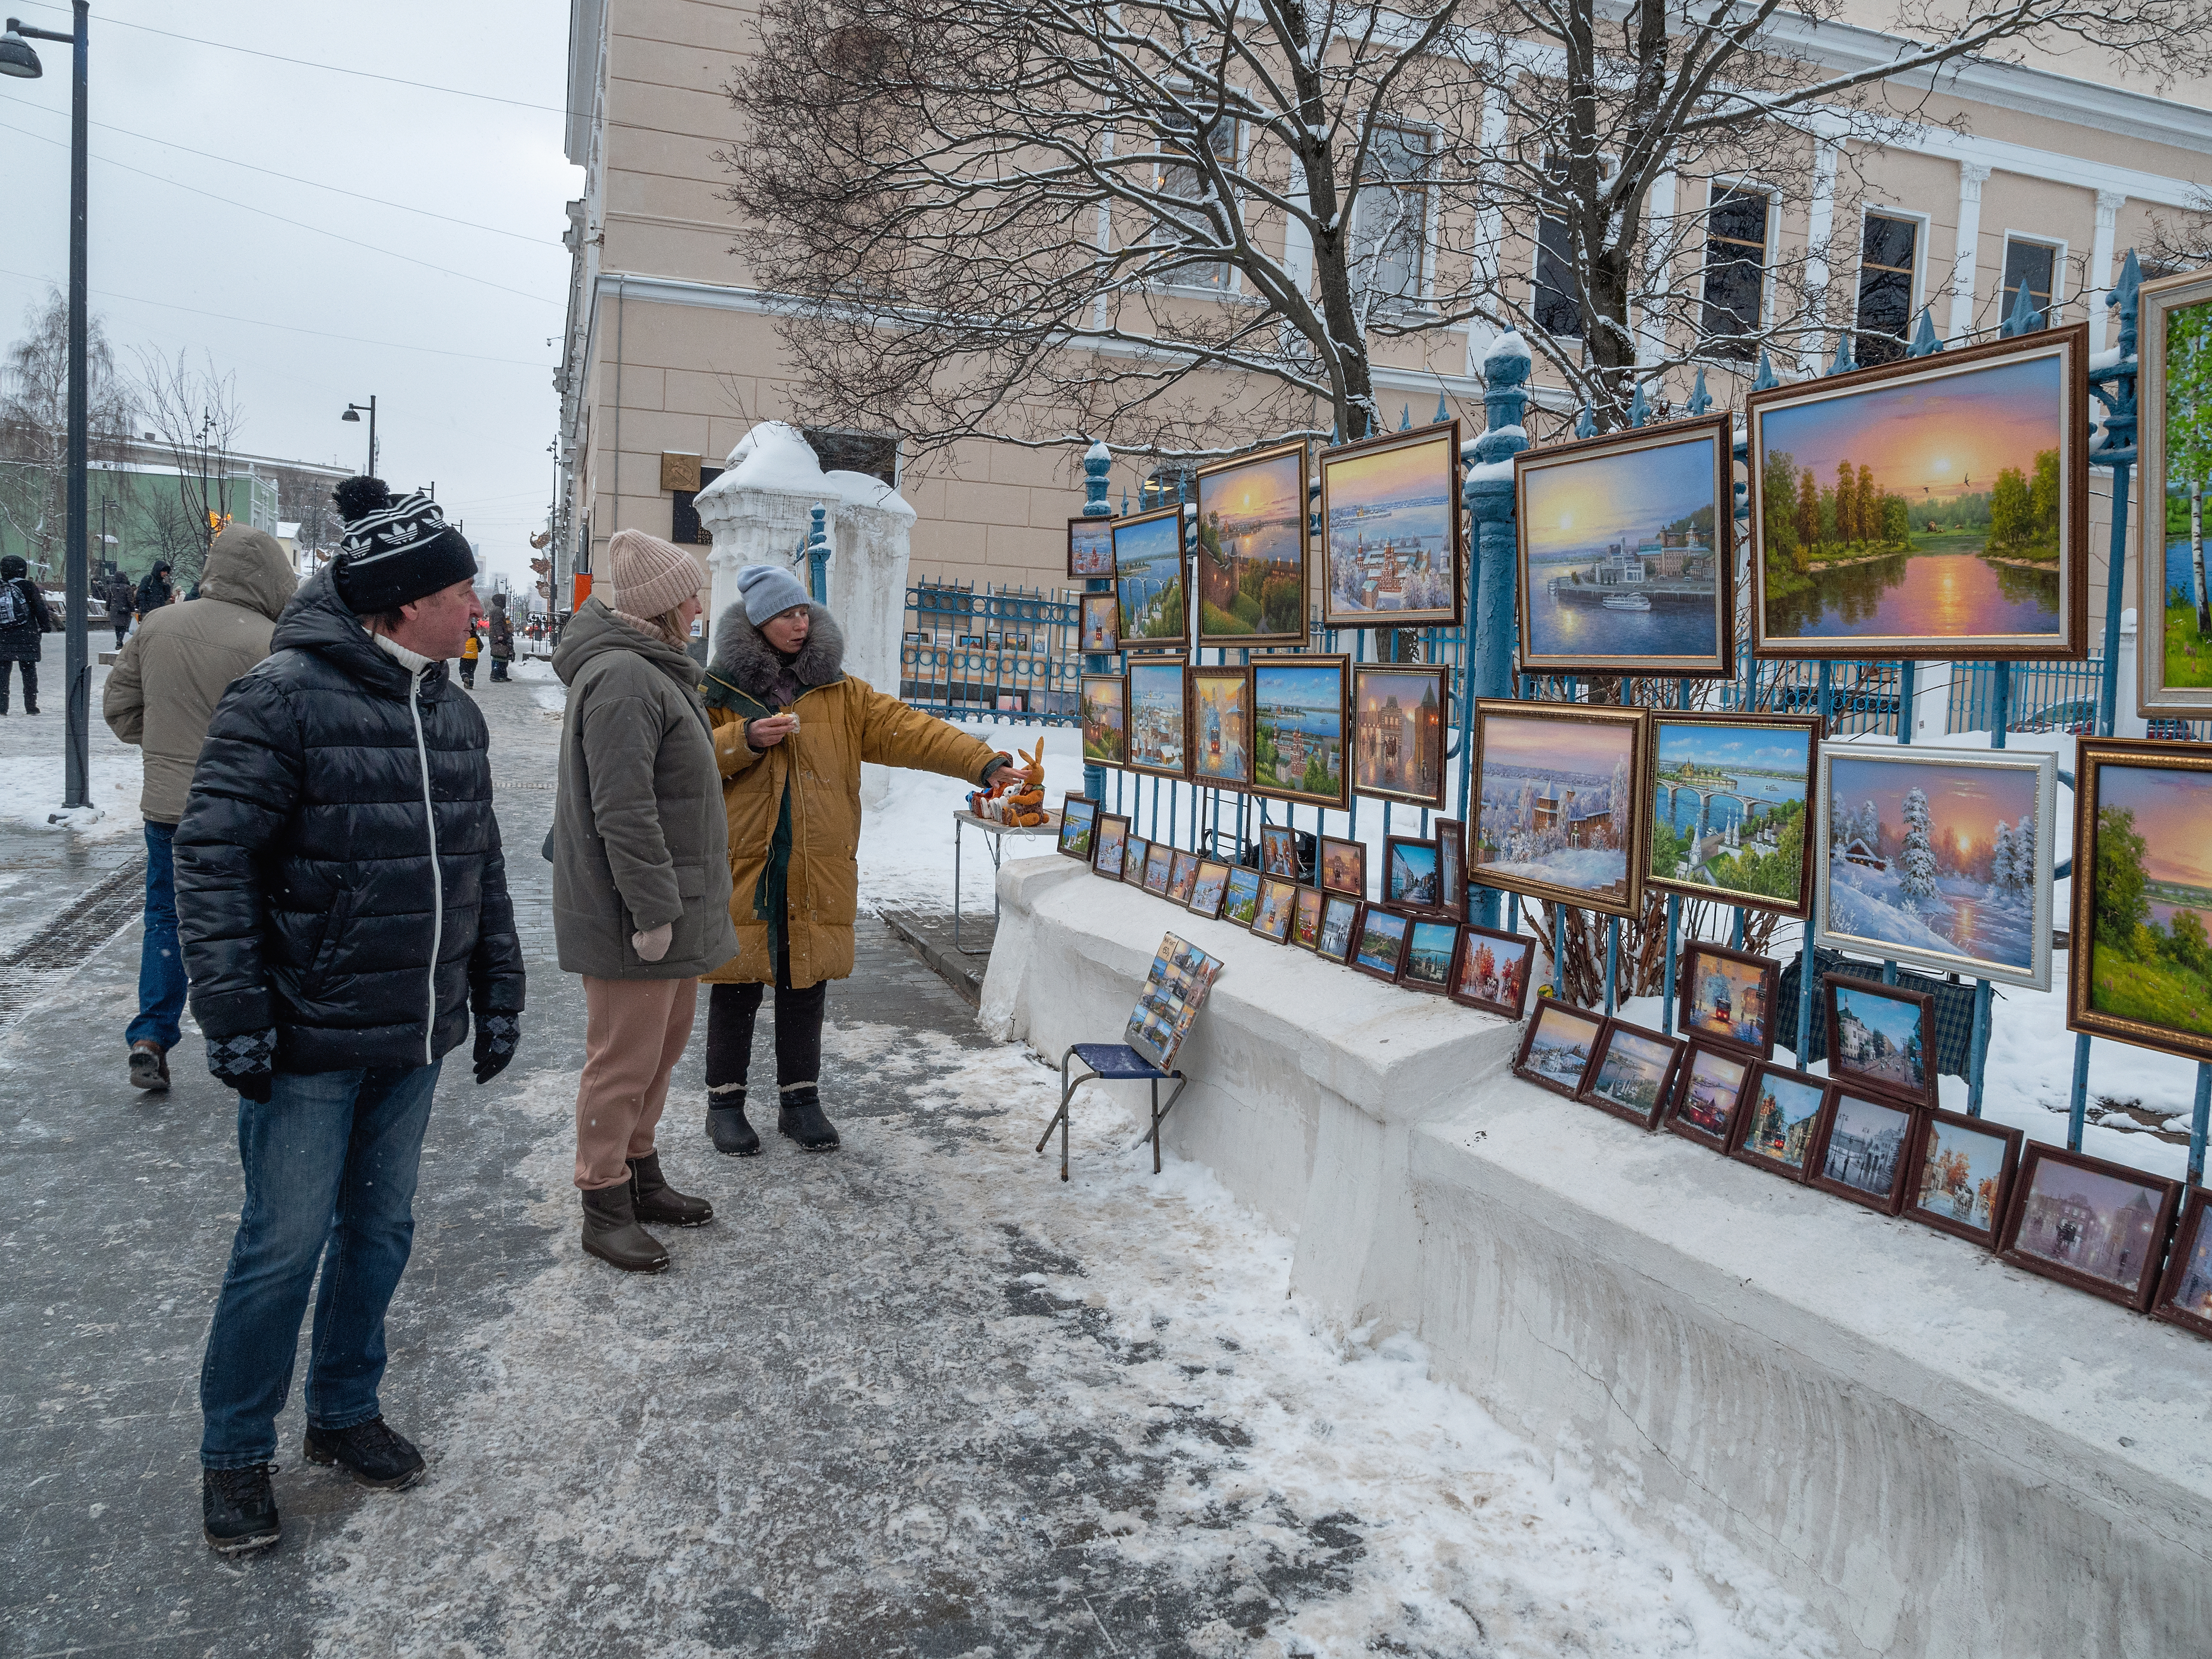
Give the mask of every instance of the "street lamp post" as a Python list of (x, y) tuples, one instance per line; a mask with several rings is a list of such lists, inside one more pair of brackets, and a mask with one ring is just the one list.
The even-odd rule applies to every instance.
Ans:
[(358, 423), (364, 411), (368, 416), (368, 460), (365, 476), (377, 477), (376, 396), (373, 393), (367, 404), (349, 404), (341, 417), (342, 421)]
[(20, 78), (40, 78), (43, 66), (27, 39), (70, 44), (73, 49), (69, 316), (67, 510), (65, 567), (66, 620), (65, 810), (88, 805), (88, 447), (87, 289), (88, 0), (73, 0), (73, 33), (65, 34), (33, 27), (10, 18), (0, 40), (0, 73)]

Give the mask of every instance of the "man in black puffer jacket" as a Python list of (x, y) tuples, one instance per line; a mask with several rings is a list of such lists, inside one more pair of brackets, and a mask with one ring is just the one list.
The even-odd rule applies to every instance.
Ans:
[(215, 711), (174, 840), (176, 902), (191, 1001), (216, 1078), (237, 1090), (246, 1200), (214, 1318), (201, 1380), (204, 1528), (210, 1545), (228, 1554), (275, 1543), (279, 1524), (267, 1474), (309, 1290), (323, 1264), (306, 1396), (307, 1460), (343, 1465), (362, 1484), (398, 1490), (423, 1477), (421, 1453), (383, 1423), (376, 1392), (386, 1363), (384, 1316), (410, 1254), (417, 1162), (442, 1057), (476, 1026), (475, 1077), (481, 1085), (508, 1064), (518, 1040), (525, 981), (492, 803), (486, 723), (473, 701), (450, 686), (446, 664), (479, 617), (472, 550), (421, 495), (394, 501), (379, 480), (351, 478), (336, 491), (348, 527), (341, 557), (304, 583), (277, 620), (268, 658), (233, 684)]

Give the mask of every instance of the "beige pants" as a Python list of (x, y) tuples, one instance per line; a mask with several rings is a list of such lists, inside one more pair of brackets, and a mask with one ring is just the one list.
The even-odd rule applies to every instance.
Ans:
[(621, 981), (582, 976), (587, 1013), (585, 1060), (576, 1106), (577, 1153), (574, 1184), (589, 1191), (620, 1184), (629, 1178), (628, 1160), (652, 1154), (673, 1066), (687, 1046), (696, 1006), (697, 979)]

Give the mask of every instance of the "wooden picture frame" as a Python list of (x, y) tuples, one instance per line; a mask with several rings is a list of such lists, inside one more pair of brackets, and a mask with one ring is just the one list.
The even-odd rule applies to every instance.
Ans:
[(1547, 995), (1540, 998), (1526, 1025), (1512, 1068), (1516, 1077), (1571, 1099), (1577, 1097), (1607, 1023), (1606, 1017)]
[(1437, 817), (1432, 821), (1432, 837), (1439, 851), (1439, 879), (1443, 909), (1463, 921), (1467, 917), (1467, 887), (1464, 827), (1461, 820)]
[[(1188, 552), (1184, 506), (1179, 502), (1147, 512), (1111, 520), (1115, 562), (1115, 594), (1120, 605), (1119, 632), (1124, 652), (1182, 652), (1191, 644), (1188, 613)], [(1171, 577), (1162, 573), (1171, 566)]]
[(1281, 877), (1262, 876), (1257, 907), (1249, 930), (1256, 936), (1280, 945), (1287, 943), (1296, 908), (1297, 885), (1294, 879)]
[(1121, 878), (1126, 884), (1140, 887), (1152, 843), (1146, 837), (1132, 834), (1127, 839)]
[(1078, 516), (1066, 520), (1066, 574), (1071, 581), (1112, 577), (1115, 574), (1110, 516)]
[(1078, 596), (1079, 641), (1081, 651), (1087, 655), (1115, 655), (1121, 652), (1119, 599), (1115, 592), (1085, 592)]
[(1711, 1043), (1701, 1038), (1688, 1039), (1674, 1096), (1662, 1121), (1668, 1129), (1725, 1155), (1732, 1145), (1759, 1056), (1739, 1048)]
[(1155, 842), (1150, 845), (1143, 871), (1141, 884), (1143, 890), (1150, 895), (1164, 898), (1168, 896), (1177, 850), (1169, 843)]
[(1127, 703), (1125, 713), (1126, 767), (1129, 771), (1181, 781), (1188, 775), (1188, 681), (1185, 664), (1179, 660), (1154, 660), (1131, 659), (1125, 673)]
[(2134, 1310), (2145, 1311), (2154, 1292), (2181, 1188), (2180, 1182), (2031, 1139), (2025, 1147), (2014, 1182), (1997, 1253), (2006, 1262)]
[[(1492, 889), (1630, 918), (1640, 914), (1646, 821), (1635, 809), (1634, 792), (1645, 768), (1650, 727), (1645, 710), (1482, 698), (1475, 702), (1470, 759), (1474, 772), (1467, 852), (1468, 880)], [(1589, 885), (1568, 879), (1588, 866)]]
[(1060, 854), (1088, 863), (1100, 805), (1091, 798), (1072, 791), (1064, 795), (1056, 849)]
[(1188, 849), (1175, 849), (1166, 896), (1170, 902), (1187, 907), (1194, 894), (1198, 872), (1202, 862), (1200, 854)]
[(1327, 895), (1318, 886), (1301, 886), (1297, 891), (1290, 943), (1311, 953), (1317, 949), (1324, 903)]
[[(1462, 505), (1463, 465), (1460, 422), (1455, 418), (1414, 429), (1388, 433), (1322, 451), (1320, 459), (1323, 626), (1332, 629), (1458, 625), (1463, 617), (1467, 519)], [(1438, 602), (1418, 605), (1376, 604), (1410, 590)], [(1385, 537), (1383, 527), (1395, 525), (1400, 534)]]
[(1805, 1183), (1887, 1215), (1895, 1215), (1903, 1204), (1908, 1181), (1915, 1173), (1911, 1157), (1919, 1136), (1918, 1116), (1913, 1103), (1876, 1091), (1856, 1088), (1832, 1080), (1827, 1086), (1816, 1129), (1814, 1151), (1807, 1164)]
[(1447, 666), (1389, 663), (1354, 665), (1350, 690), (1351, 723), (1347, 737), (1347, 761), (1354, 795), (1440, 811), (1443, 807), (1447, 778), (1448, 709), (1450, 671)]
[(1996, 1248), (2025, 1139), (2022, 1131), (1995, 1121), (1936, 1109), (1922, 1112), (1900, 1212), (1908, 1218), (1991, 1249)]
[[(1701, 939), (1683, 941), (1678, 948), (1676, 1030), (1684, 1035), (1770, 1060), (1775, 1048), (1775, 1010), (1778, 997), (1781, 967), (1778, 962)], [(1744, 1035), (1744, 1015), (1755, 1001), (1757, 1021), (1753, 1035)], [(1715, 1021), (1723, 1014), (1729, 1023), (1724, 1027)]]
[(1344, 894), (1363, 902), (1366, 900), (1365, 843), (1358, 841), (1324, 836), (1319, 837), (1317, 876), (1319, 884), (1325, 891)]
[[(1307, 445), (1301, 440), (1201, 466), (1195, 471), (1196, 526), (1191, 549), (1194, 585), (1193, 614), (1200, 647), (1303, 647), (1310, 640), (1310, 512)], [(1260, 575), (1258, 594), (1245, 592), (1254, 574)]]
[(1253, 773), (1253, 740), (1251, 674), (1246, 665), (1191, 665), (1187, 671), (1186, 710), (1189, 725), (1188, 777), (1202, 786), (1243, 791), (1250, 787)]
[(1249, 931), (1256, 914), (1262, 876), (1255, 867), (1244, 866), (1231, 866), (1219, 911), (1219, 919)]
[(1201, 859), (1199, 862), (1186, 908), (1193, 914), (1211, 920), (1218, 918), (1224, 901), (1226, 884), (1232, 867), (1224, 860)]
[(1399, 981), (1401, 988), (1424, 994), (1443, 996), (1449, 990), (1452, 969), (1459, 953), (1459, 922), (1438, 913), (1413, 915)]
[[(2074, 845), (2067, 1005), (2068, 1028), (2199, 1061), (2212, 1060), (2212, 974), (2203, 951), (2180, 949), (2173, 930), (2188, 925), (2201, 932), (2212, 914), (2212, 887), (2197, 872), (2212, 814), (2212, 744), (2083, 738), (2076, 744)], [(2200, 1018), (2193, 1030), (2178, 1018), (2193, 1009)], [(2124, 828), (2133, 843), (2112, 842), (2111, 832)], [(2146, 927), (2154, 945), (2147, 954), (2141, 947)]]
[(1349, 959), (1355, 970), (1395, 985), (1401, 975), (1413, 918), (1378, 905), (1364, 905), (1355, 926), (1355, 938)]
[(1101, 675), (1084, 674), (1079, 678), (1081, 744), (1081, 757), (1085, 763), (1119, 768), (1126, 765), (1127, 758), (1127, 683), (1126, 675), (1115, 673)]
[[(1671, 1100), (1687, 1045), (1682, 1040), (1613, 1018), (1607, 1020), (1575, 1098), (1650, 1131)], [(1628, 1090), (1628, 1097), (1607, 1091), (1609, 1081), (1613, 1091)], [(1620, 1061), (1620, 1075), (1613, 1076), (1616, 1058)], [(1642, 1097), (1645, 1088), (1650, 1091), (1648, 1100)], [(1634, 1076), (1626, 1068), (1634, 1066)]]
[[(1803, 1185), (1817, 1147), (1817, 1132), (1827, 1088), (1827, 1079), (1754, 1057), (1753, 1072), (1745, 1085), (1727, 1155), (1790, 1182)], [(1773, 1111), (1767, 1110), (1771, 1092)]]
[[(1811, 854), (1820, 722), (1814, 716), (1708, 714), (1656, 708), (1650, 714), (1651, 738), (1638, 802), (1648, 827), (1644, 883), (1662, 891), (1802, 919), (1809, 913), (1814, 860)], [(1796, 818), (1798, 870), (1793, 888), (1782, 872), (1791, 817)], [(1713, 804), (1734, 800), (1737, 822), (1711, 830)], [(1686, 796), (1698, 805), (1686, 830), (1678, 822)], [(1705, 879), (1683, 872), (1706, 871)]]
[(2150, 1310), (2154, 1317), (2212, 1340), (2212, 1190), (2198, 1186), (2191, 1188), (2173, 1232), (2168, 1261)]
[(1262, 823), (1258, 829), (1260, 866), (1263, 874), (1296, 880), (1298, 875), (1296, 835), (1289, 824)]
[(1522, 450), (1513, 457), (1516, 535), (1516, 587), (1520, 627), (1519, 661), (1522, 673), (1727, 678), (1734, 673), (1735, 596), (1733, 416), (1723, 413), (1630, 428), (1572, 442)]
[[(1832, 972), (1822, 976), (1829, 1076), (1851, 1089), (1873, 1091), (1931, 1109), (1939, 1104), (1935, 994)], [(1915, 1011), (1909, 1024), (1883, 1018), (1885, 1003)], [(1843, 1021), (1852, 1021), (1848, 1033)]]
[[(1511, 933), (1467, 922), (1462, 926), (1446, 995), (1454, 1002), (1517, 1023), (1523, 1016), (1529, 994), (1538, 941), (1533, 935)], [(1492, 954), (1488, 968), (1480, 965), (1480, 953), (1486, 950)]]
[(1352, 896), (1324, 891), (1320, 931), (1314, 947), (1316, 955), (1322, 960), (1340, 965), (1348, 965), (1364, 901)]
[(1094, 873), (1110, 880), (1121, 881), (1131, 819), (1126, 815), (1101, 812), (1098, 817), (1093, 843), (1091, 866)]
[[(2212, 269), (2202, 266), (2143, 283), (2138, 290), (2137, 489), (2142, 503), (2136, 509), (2139, 630), (2137, 659), (2138, 710), (2145, 719), (2212, 720), (2212, 647), (2196, 626), (2197, 558), (2205, 542), (2203, 478), (2196, 506), (2199, 534), (2193, 549), (2188, 531), (2189, 498), (2169, 495), (2171, 486), (2188, 484), (2171, 459), (2172, 426), (2205, 419), (2200, 395), (2187, 382), (2173, 387), (2170, 371), (2176, 343), (2187, 354), (2197, 350), (2212, 320)], [(2169, 527), (2171, 510), (2178, 507), (2184, 526), (2178, 537)], [(2207, 570), (2207, 599), (2212, 601), (2212, 570)], [(2184, 603), (2173, 604), (2178, 576)], [(2173, 569), (2177, 550), (2182, 569)]]
[(1383, 881), (1380, 902), (1395, 909), (1444, 914), (1441, 851), (1431, 839), (1390, 835), (1384, 838)]
[[(1747, 401), (1752, 584), (1752, 648), (1754, 657), (1946, 660), (2085, 660), (2088, 653), (2089, 325), (2084, 322), (1751, 392)], [(1861, 512), (1881, 518), (1879, 539), (1844, 538), (1835, 557), (1806, 556), (1804, 486), (1810, 475), (1823, 538), (1835, 516), (1825, 495), (1856, 448)], [(1996, 519), (1998, 490), (2017, 491), (2021, 534), (2036, 538), (1988, 555), (1990, 532), (1959, 527), (1959, 516), (1980, 495), (1984, 524)], [(1866, 463), (1924, 430), (1929, 458), (1892, 466), (1877, 480)], [(1987, 627), (1937, 635), (1929, 628), (1939, 581), (1946, 612), (1970, 611)], [(2000, 579), (2000, 568), (2054, 625), (2028, 632), (2014, 623), (2020, 605)], [(1915, 573), (1913, 562), (1947, 555), (1975, 556), (1972, 572)], [(2028, 521), (2045, 472), (2052, 495), (2049, 525)], [(1785, 463), (1799, 486), (1786, 500), (1778, 488)], [(2055, 557), (2039, 556), (2045, 527)]]
[[(1252, 793), (1284, 801), (1344, 810), (1350, 801), (1346, 748), (1348, 655), (1275, 654), (1255, 657), (1249, 665), (1253, 722)], [(1314, 787), (1316, 765), (1328, 787)], [(1306, 728), (1316, 723), (1322, 728), (1317, 732)], [(1294, 710), (1300, 718), (1286, 719)]]

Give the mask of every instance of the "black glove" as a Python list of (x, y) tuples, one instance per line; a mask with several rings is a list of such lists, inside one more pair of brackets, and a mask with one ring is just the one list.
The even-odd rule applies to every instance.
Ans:
[(480, 1086), (503, 1071), (514, 1057), (519, 1043), (520, 1011), (513, 1012), (480, 1013), (475, 1018), (474, 1077)]
[(273, 1060), (277, 1046), (277, 1032), (274, 1027), (262, 1031), (239, 1034), (225, 1038), (209, 1038), (206, 1044), (208, 1068), (217, 1081), (258, 1104), (267, 1104), (270, 1101), (273, 1081)]

